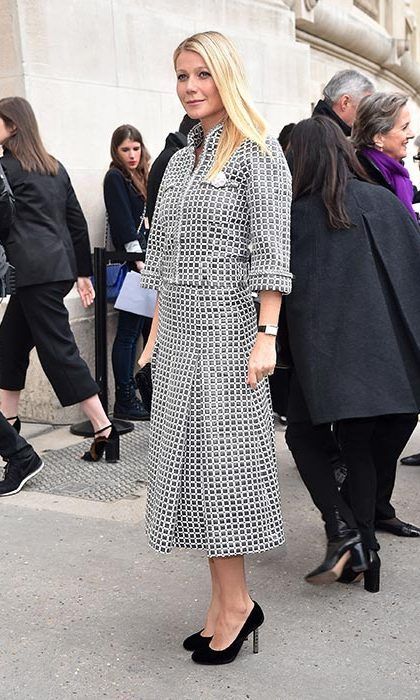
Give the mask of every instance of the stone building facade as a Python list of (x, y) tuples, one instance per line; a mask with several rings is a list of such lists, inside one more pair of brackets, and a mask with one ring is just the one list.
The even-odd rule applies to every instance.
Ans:
[[(420, 0), (176, 0), (0, 0), (0, 96), (19, 94), (30, 100), (39, 119), (42, 134), (47, 147), (67, 166), (89, 223), (92, 245), (102, 245), (104, 226), (102, 180), (109, 162), (109, 143), (112, 130), (121, 123), (132, 123), (140, 129), (152, 154), (158, 153), (168, 132), (175, 130), (183, 114), (176, 96), (171, 51), (186, 36), (199, 30), (214, 29), (227, 33), (237, 44), (245, 61), (254, 98), (275, 134), (286, 123), (307, 117), (331, 75), (340, 69), (352, 66), (372, 77), (380, 88), (400, 91), (411, 95), (414, 129), (420, 131)], [(30, 419), (66, 422), (79, 418), (76, 408), (62, 409), (44, 377), (34, 355), (21, 414)], [(83, 354), (93, 367), (93, 332), (92, 313), (84, 312), (74, 292), (68, 296), (68, 306), (73, 328)], [(418, 171), (412, 170), (415, 180), (420, 180)], [(110, 336), (113, 330), (113, 321), (110, 317)]]

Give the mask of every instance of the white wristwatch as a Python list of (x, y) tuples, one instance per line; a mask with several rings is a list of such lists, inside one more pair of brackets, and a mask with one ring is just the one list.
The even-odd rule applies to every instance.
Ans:
[(266, 334), (267, 335), (275, 336), (277, 335), (278, 327), (277, 325), (259, 325), (258, 328), (258, 332), (261, 332)]

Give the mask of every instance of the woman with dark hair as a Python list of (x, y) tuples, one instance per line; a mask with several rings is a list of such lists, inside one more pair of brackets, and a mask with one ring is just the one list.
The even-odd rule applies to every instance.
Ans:
[[(2, 412), (19, 430), (20, 422), (16, 415), (21, 391), (24, 387), (30, 351), (36, 347), (41, 364), (62, 406), (79, 403), (92, 425), (95, 437), (91, 450), (83, 456), (88, 461), (98, 461), (106, 450), (108, 459), (114, 461), (118, 454), (118, 436), (106, 415), (98, 396), (98, 388), (79, 352), (69, 325), (68, 314), (63, 300), (75, 283), (84, 307), (88, 307), (94, 301), (94, 291), (89, 278), (92, 270), (87, 225), (68, 175), (63, 166), (46, 151), (40, 136), (36, 119), (30, 104), (20, 96), (0, 99), (0, 141), (4, 150), (2, 164), (15, 198), (15, 216), (10, 226), (0, 232), (9, 260), (15, 269), (17, 291), (10, 299), (0, 329), (0, 379)], [(21, 475), (14, 473), (11, 477), (10, 489), (16, 489), (21, 480)]]
[[(295, 276), (293, 291), (288, 300), (288, 318), (290, 345), (295, 369), (289, 403), (287, 441), (306, 485), (325, 522), (328, 543), (326, 560), (306, 577), (310, 582), (319, 583), (338, 580), (348, 562), (356, 573), (365, 570), (365, 589), (373, 591), (379, 590), (379, 545), (375, 536), (375, 504), (378, 472), (395, 464), (415, 425), (420, 402), (420, 307), (413, 301), (420, 295), (420, 239), (417, 226), (403, 204), (391, 193), (366, 181), (352, 148), (336, 125), (326, 117), (315, 117), (299, 123), (294, 129), (291, 140), (294, 157), (292, 224), (292, 263)], [(325, 445), (331, 423), (335, 423), (339, 442), (348, 471), (350, 507), (343, 499), (336, 486)], [(355, 578), (351, 570), (344, 577)]]
[[(131, 125), (122, 125), (114, 131), (111, 141), (111, 162), (104, 180), (104, 196), (111, 238), (116, 250), (142, 254), (143, 260), (136, 261), (131, 267), (140, 271), (144, 268), (144, 254), (147, 242), (146, 197), (150, 157), (139, 131)], [(120, 309), (118, 313), (118, 325), (112, 351), (112, 363), (115, 382), (116, 398), (114, 408), (114, 417), (129, 420), (149, 420), (149, 414), (136, 395), (136, 387), (133, 375), (138, 341), (142, 332), (150, 330), (150, 321), (143, 316)]]

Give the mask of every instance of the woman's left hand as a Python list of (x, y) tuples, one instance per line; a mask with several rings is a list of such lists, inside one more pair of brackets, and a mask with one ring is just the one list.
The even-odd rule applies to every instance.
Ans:
[(258, 383), (264, 378), (273, 374), (276, 362), (276, 349), (275, 336), (266, 335), (258, 332), (255, 344), (250, 354), (248, 365), (247, 384), (254, 390)]
[(84, 308), (88, 308), (93, 302), (95, 298), (95, 291), (91, 282), (90, 278), (86, 277), (77, 277), (77, 289)]

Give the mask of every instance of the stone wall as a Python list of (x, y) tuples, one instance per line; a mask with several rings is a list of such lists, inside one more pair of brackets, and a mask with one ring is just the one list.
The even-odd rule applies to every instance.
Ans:
[[(216, 29), (226, 33), (236, 42), (245, 60), (252, 93), (275, 134), (286, 123), (309, 116), (312, 104), (319, 98), (323, 86), (336, 70), (353, 65), (371, 75), (382, 88), (406, 90), (411, 94), (417, 123), (419, 115), (417, 95), (420, 81), (416, 19), (420, 14), (419, 0), (340, 0), (177, 0), (18, 0), (0, 0), (0, 25), (3, 31), (0, 46), (0, 96), (19, 94), (30, 100), (38, 116), (42, 135), (47, 146), (67, 167), (89, 223), (92, 245), (102, 245), (104, 226), (102, 181), (109, 162), (109, 143), (112, 130), (121, 123), (132, 123), (140, 129), (153, 156), (159, 152), (169, 131), (175, 130), (183, 114), (176, 96), (172, 59), (173, 48), (188, 34), (199, 30)], [(62, 422), (79, 419), (77, 408), (61, 409), (34, 358), (21, 413), (32, 419)], [(73, 292), (67, 300), (74, 331), (84, 357), (93, 365), (93, 332), (92, 313), (85, 313)], [(110, 339), (114, 321), (110, 319)]]

